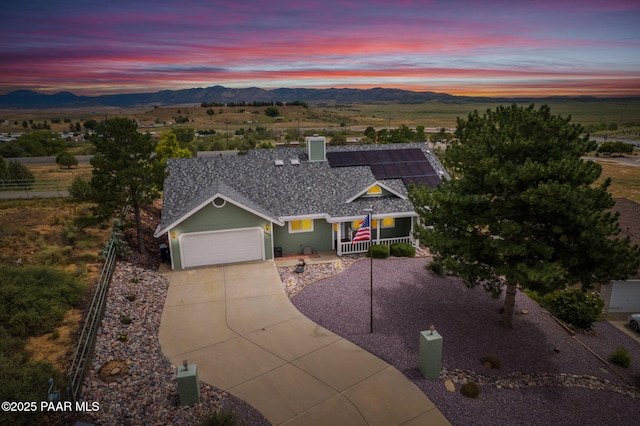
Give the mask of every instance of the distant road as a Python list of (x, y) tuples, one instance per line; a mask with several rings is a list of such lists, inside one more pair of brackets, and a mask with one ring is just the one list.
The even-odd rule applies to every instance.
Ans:
[[(16, 161), (22, 164), (29, 165), (56, 165), (56, 156), (44, 156), (42, 157), (25, 157), (5, 158), (5, 161)], [(76, 158), (80, 164), (87, 164), (93, 156), (91, 155), (77, 155)]]
[(601, 156), (599, 157), (584, 157), (582, 158), (592, 160), (596, 162), (611, 163), (615, 163), (627, 166), (640, 167), (640, 157), (635, 156), (633, 157), (609, 157)]

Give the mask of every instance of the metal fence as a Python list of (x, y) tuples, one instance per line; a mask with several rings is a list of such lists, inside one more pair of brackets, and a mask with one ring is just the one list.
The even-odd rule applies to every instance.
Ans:
[[(95, 290), (75, 352), (70, 366), (68, 370), (69, 388), (69, 398), (74, 401), (79, 401), (82, 397), (82, 386), (91, 362), (97, 334), (100, 327), (107, 299), (107, 294), (116, 265), (117, 261), (117, 252), (116, 241), (111, 239), (106, 251), (105, 261), (98, 281)], [(121, 218), (125, 218), (131, 208), (128, 206), (123, 210)]]
[(100, 326), (106, 303), (106, 299), (107, 293), (116, 264), (116, 248), (113, 240), (108, 249), (104, 265), (95, 290), (78, 343), (74, 356), (68, 371), (68, 376), (70, 384), (69, 393), (70, 400), (76, 401), (81, 400), (82, 386), (91, 361), (97, 333)]
[[(15, 179), (11, 180), (0, 180), (0, 193), (2, 193), (2, 198), (30, 198), (38, 196), (38, 194), (45, 194), (50, 197), (59, 197), (68, 196), (68, 189), (71, 184), (72, 180), (68, 179), (45, 180), (23, 179)], [(14, 197), (10, 197), (13, 193)]]

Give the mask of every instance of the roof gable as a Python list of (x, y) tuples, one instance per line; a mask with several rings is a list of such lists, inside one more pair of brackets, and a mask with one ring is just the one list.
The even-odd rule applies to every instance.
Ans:
[(351, 197), (344, 202), (351, 203), (356, 199), (364, 197), (365, 198), (370, 198), (367, 194), (373, 187), (378, 186), (389, 193), (399, 198), (403, 199), (407, 199), (407, 197), (379, 181), (377, 181), (372, 184), (368, 186), (355, 195)]

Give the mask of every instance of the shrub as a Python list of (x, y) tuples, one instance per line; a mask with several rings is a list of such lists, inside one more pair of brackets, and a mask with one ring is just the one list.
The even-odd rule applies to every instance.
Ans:
[(120, 259), (128, 258), (131, 254), (131, 250), (128, 244), (124, 239), (123, 225), (118, 219), (114, 219), (113, 224), (113, 230), (110, 236), (102, 250), (100, 251), (99, 256), (102, 258), (106, 258), (112, 248), (112, 245), (115, 251), (115, 255)]
[(124, 316), (120, 318), (120, 322), (123, 324), (127, 325), (132, 323), (132, 322), (131, 318), (127, 316)]
[(47, 246), (33, 255), (33, 261), (38, 264), (45, 265), (68, 265), (71, 260), (72, 251), (72, 247), (68, 246), (63, 247), (53, 246)]
[(76, 232), (72, 227), (68, 226), (62, 230), (62, 238), (66, 246), (74, 246), (77, 240), (77, 236)]
[(215, 411), (200, 421), (200, 426), (233, 426), (237, 424), (237, 423), (232, 412), (226, 411)]
[(499, 369), (501, 366), (501, 362), (499, 358), (497, 356), (493, 355), (485, 355), (481, 360), (482, 363), (489, 368), (494, 369)]
[(439, 260), (432, 259), (427, 266), (427, 270), (428, 269), (434, 274), (440, 276), (444, 275), (444, 268), (443, 263)]
[(576, 327), (584, 329), (590, 329), (593, 323), (600, 319), (604, 303), (596, 292), (586, 292), (580, 289), (563, 289), (544, 296), (542, 300), (544, 307), (548, 309), (551, 313), (560, 319)]
[(91, 186), (88, 180), (83, 177), (79, 175), (74, 177), (68, 189), (70, 195), (73, 200), (79, 202), (87, 202), (91, 200), (93, 195)]
[(478, 384), (472, 381), (465, 383), (461, 386), (461, 394), (467, 397), (474, 398), (474, 399), (479, 397), (480, 390)]
[(416, 251), (415, 247), (408, 243), (395, 243), (390, 246), (390, 255), (397, 257), (415, 257)]
[(627, 351), (624, 347), (617, 347), (615, 351), (610, 355), (610, 361), (617, 365), (625, 368), (629, 368), (631, 363), (631, 357)]
[(382, 245), (371, 245), (368, 250), (367, 256), (372, 257), (377, 259), (381, 259), (388, 258), (390, 254), (390, 250), (388, 246)]
[(61, 322), (68, 308), (78, 303), (84, 291), (84, 287), (68, 273), (53, 267), (27, 265), (22, 267), (8, 266), (0, 266), (0, 274), (2, 281), (0, 288), (0, 298), (3, 302), (0, 306), (0, 322), (9, 334), (15, 337), (25, 338), (29, 336), (38, 336), (53, 331)]

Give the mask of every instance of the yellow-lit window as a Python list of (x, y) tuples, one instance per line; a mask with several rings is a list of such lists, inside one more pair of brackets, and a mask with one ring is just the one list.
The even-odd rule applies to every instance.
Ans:
[(304, 232), (313, 232), (313, 219), (305, 219), (303, 220), (294, 220), (289, 222), (289, 230), (291, 233)]
[(395, 223), (395, 222), (394, 218), (388, 217), (390, 218), (383, 218), (381, 227), (382, 226), (384, 228), (394, 227)]
[(378, 185), (374, 185), (367, 191), (367, 195), (381, 195), (382, 193), (382, 188)]

